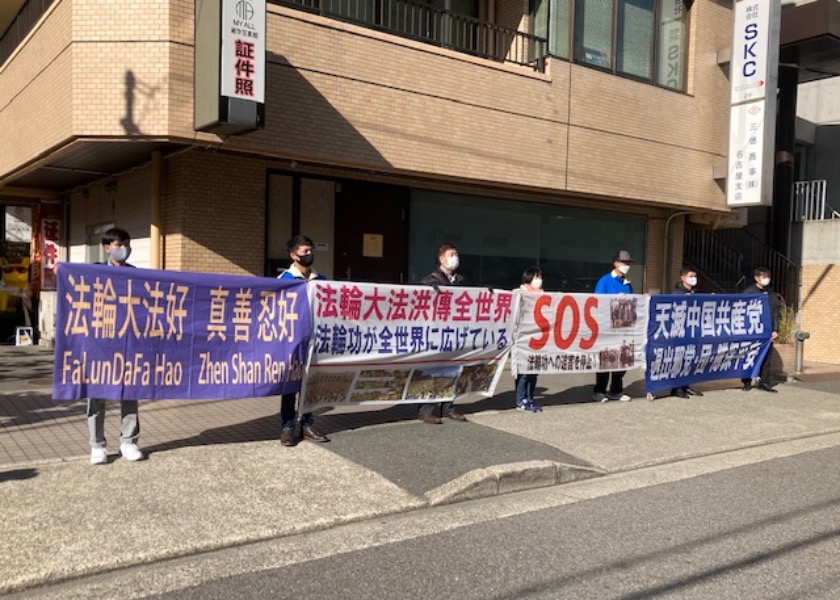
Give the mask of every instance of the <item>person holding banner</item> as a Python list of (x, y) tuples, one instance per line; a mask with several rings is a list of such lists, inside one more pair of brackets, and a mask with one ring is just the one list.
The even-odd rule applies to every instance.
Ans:
[[(771, 279), (771, 271), (766, 267), (759, 267), (754, 270), (754, 283), (744, 290), (743, 294), (767, 294), (770, 313), (772, 331), (771, 336), (771, 342), (775, 342), (778, 336), (781, 313), (781, 305), (780, 296), (770, 287)], [(767, 351), (760, 367), (759, 375), (754, 385), (751, 378), (742, 378), (742, 391), (751, 391), (754, 386), (765, 392), (775, 393), (779, 392), (770, 385), (771, 351)]]
[[(542, 411), (542, 407), (536, 404), (533, 399), (537, 380), (537, 374), (517, 374), (515, 378), (515, 388), (516, 408), (521, 411), (534, 413)], [(525, 293), (533, 293), (540, 294), (544, 293), (543, 286), (543, 275), (541, 269), (535, 266), (530, 266), (524, 270), (521, 279), (521, 284), (519, 290)]]
[[(625, 277), (629, 271), (632, 260), (629, 252), (621, 249), (614, 257), (612, 270), (600, 278), (596, 284), (594, 294), (632, 294), (633, 290), (630, 281)], [(623, 377), (627, 371), (623, 371), (601, 372), (596, 372), (596, 382), (593, 392), (593, 400), (605, 403), (609, 400), (617, 400), (623, 402), (631, 402), (631, 397), (623, 392)], [(609, 383), (609, 393), (606, 391)]]
[[(144, 457), (137, 444), (140, 431), (137, 400), (120, 400), (121, 420), (120, 453), (127, 461), (141, 461)], [(107, 444), (104, 432), (104, 423), (106, 407), (106, 400), (102, 399), (89, 398), (87, 402), (87, 418), (90, 437), (91, 451), (90, 463), (95, 465), (108, 463)], [(130, 236), (127, 231), (117, 228), (111, 228), (102, 234), (101, 243), (107, 260), (104, 264), (110, 267), (135, 267), (126, 262), (131, 253)]]
[[(437, 290), (439, 286), (461, 286), (465, 284), (465, 278), (456, 271), (460, 265), (458, 249), (451, 243), (443, 243), (438, 247), (436, 252), (437, 268), (421, 280), (422, 284), (431, 286)], [(435, 408), (440, 404), (441, 415), (452, 420), (463, 422), (467, 420), (465, 416), (454, 410), (452, 402), (444, 402), (440, 403), (428, 403), (419, 405), (418, 412), (418, 419), (427, 424), (440, 424), (444, 421), (435, 414)]]
[[(278, 279), (299, 279), (309, 281), (327, 279), (312, 268), (314, 257), (313, 251), (314, 243), (309, 237), (302, 235), (296, 235), (287, 242), (287, 248), (292, 264), (278, 275)], [(297, 393), (282, 394), (280, 415), (282, 424), (280, 440), (283, 446), (292, 446), (296, 445), (295, 430), (296, 404)], [(312, 413), (302, 414), (300, 421), (302, 438), (306, 440), (322, 443), (329, 441), (327, 437), (317, 431), (314, 427), (314, 419)]]
[[(675, 285), (674, 294), (694, 294), (697, 283), (697, 272), (688, 268), (682, 268), (680, 271), (680, 280)], [(703, 393), (696, 391), (686, 385), (671, 390), (672, 395), (680, 398), (687, 399), (692, 395), (697, 396), (703, 396)]]

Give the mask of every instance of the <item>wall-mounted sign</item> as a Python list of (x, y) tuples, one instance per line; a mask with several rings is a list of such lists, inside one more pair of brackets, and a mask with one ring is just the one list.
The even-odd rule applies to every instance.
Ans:
[(772, 204), (776, 115), (776, 99), (780, 28), (781, 0), (736, 0), (733, 9), (733, 36), (730, 67), (731, 90), (727, 187), (727, 206), (734, 207)]

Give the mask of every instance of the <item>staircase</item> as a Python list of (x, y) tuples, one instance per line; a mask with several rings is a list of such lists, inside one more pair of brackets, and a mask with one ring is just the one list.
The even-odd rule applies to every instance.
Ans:
[(701, 278), (712, 291), (722, 293), (738, 293), (754, 282), (753, 271), (756, 267), (765, 266), (772, 271), (772, 288), (782, 295), (788, 306), (798, 306), (800, 268), (783, 255), (767, 246), (764, 242), (745, 229), (724, 229), (720, 230), (698, 229), (688, 229), (685, 233), (684, 251), (683, 258), (685, 264), (696, 270)]

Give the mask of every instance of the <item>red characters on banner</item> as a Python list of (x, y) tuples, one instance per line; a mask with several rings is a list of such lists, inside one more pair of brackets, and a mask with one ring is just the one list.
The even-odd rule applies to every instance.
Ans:
[[(534, 350), (540, 350), (548, 343), (553, 333), (554, 343), (560, 351), (568, 349), (577, 341), (580, 350), (590, 350), (597, 340), (599, 330), (598, 324), (591, 312), (598, 307), (598, 298), (594, 296), (585, 297), (582, 308), (577, 298), (570, 295), (561, 296), (556, 308), (551, 315), (551, 305), (556, 296), (546, 295), (539, 296), (534, 305), (534, 321), (540, 329), (540, 335), (529, 340), (528, 346)], [(581, 332), (581, 320), (583, 320), (589, 332)], [(548, 316), (544, 315), (545, 310), (549, 312)]]

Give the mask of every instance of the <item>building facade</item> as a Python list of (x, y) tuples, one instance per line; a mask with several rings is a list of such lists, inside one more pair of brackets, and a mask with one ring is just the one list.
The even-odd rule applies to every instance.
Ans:
[[(201, 3), (190, 0), (25, 0), (7, 22), (0, 53), (0, 204), (33, 209), (32, 258), (43, 261), (40, 219), (59, 224), (59, 261), (97, 261), (101, 232), (114, 225), (132, 232), (133, 263), (142, 267), (273, 276), (288, 260), (284, 241), (299, 231), (318, 241), (315, 266), (328, 277), (361, 281), (416, 282), (434, 266), (434, 247), (446, 240), (459, 246), (463, 272), (472, 284), (515, 287), (525, 266), (540, 264), (549, 290), (589, 291), (620, 248), (629, 250), (637, 261), (630, 275), (638, 292), (668, 291), (674, 284), (682, 259), (683, 230), (688, 216), (696, 224), (716, 227), (732, 219), (721, 183), (713, 174), (726, 165), (729, 80), (717, 54), (731, 43), (731, 2), (716, 0), (493, 0), (418, 4), (414, 1), (267, 3), (265, 123), (261, 129), (225, 136), (194, 130), (195, 14)], [(47, 281), (41, 284), (38, 323), (45, 344), (51, 339), (55, 297)]]

